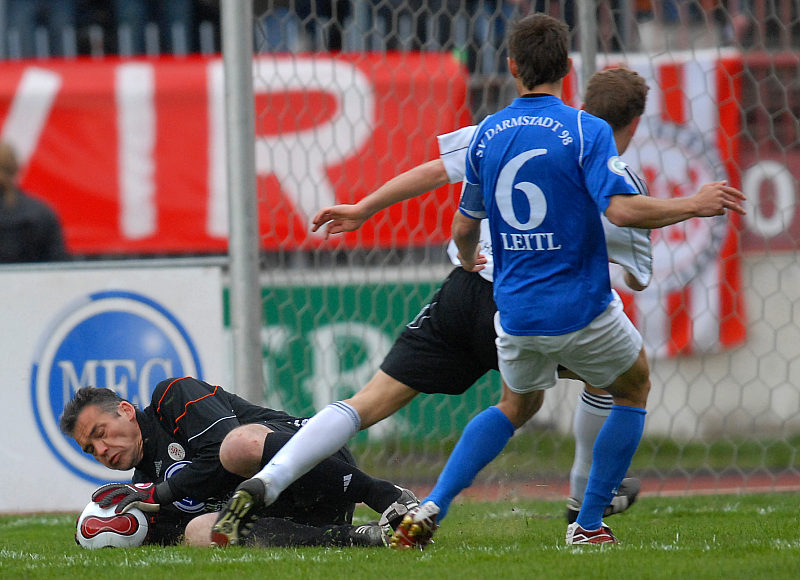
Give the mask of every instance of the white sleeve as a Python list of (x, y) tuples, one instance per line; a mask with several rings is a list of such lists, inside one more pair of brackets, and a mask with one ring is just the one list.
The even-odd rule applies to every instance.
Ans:
[(652, 278), (653, 268), (652, 247), (650, 237), (650, 230), (627, 227), (620, 227), (611, 223), (605, 216), (601, 216), (606, 239), (609, 260), (620, 265), (629, 273), (643, 286), (648, 286)]
[[(481, 232), (480, 237), (481, 253), (486, 257), (487, 261), (483, 270), (479, 271), (480, 276), (490, 282), (493, 282), (493, 255), (490, 231), (488, 224), (488, 220), (484, 219), (481, 222)], [(454, 241), (450, 240), (447, 248), (447, 252), (452, 264), (460, 267), (461, 263), (458, 257), (458, 249)]]
[(466, 171), (466, 153), (471, 140), (477, 128), (474, 124), (473, 126), (464, 127), (455, 131), (441, 135), (437, 137), (439, 148), (440, 157), (445, 167), (450, 183), (456, 183), (460, 182), (464, 179)]

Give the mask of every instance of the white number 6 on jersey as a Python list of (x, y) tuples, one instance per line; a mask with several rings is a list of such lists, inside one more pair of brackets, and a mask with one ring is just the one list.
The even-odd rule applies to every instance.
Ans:
[[(523, 230), (530, 230), (539, 226), (545, 218), (547, 211), (547, 201), (542, 191), (536, 184), (529, 182), (523, 182), (513, 185), (517, 173), (523, 164), (534, 157), (546, 154), (547, 149), (535, 149), (519, 154), (503, 167), (500, 173), (496, 184), (495, 195), (496, 202), (501, 215), (508, 224), (516, 229)], [(512, 205), (512, 195), (513, 189), (517, 189), (524, 193), (528, 202), (530, 209), (528, 220), (524, 223), (518, 220)]]

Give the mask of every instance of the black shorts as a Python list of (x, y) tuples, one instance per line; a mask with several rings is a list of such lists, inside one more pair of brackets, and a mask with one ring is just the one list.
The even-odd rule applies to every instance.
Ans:
[[(324, 467), (317, 466), (309, 472), (300, 477), (284, 490), (274, 503), (258, 511), (259, 517), (268, 517), (288, 519), (301, 524), (315, 526), (351, 524), (356, 504), (346, 496), (341, 479), (337, 479), (335, 474), (327, 471)], [(265, 425), (273, 431), (266, 439), (262, 453), (261, 466), (265, 465), (300, 428), (300, 423), (288, 424), (282, 421), (264, 421), (259, 423)], [(330, 457), (344, 463), (348, 467), (339, 467), (335, 465), (331, 469), (344, 469), (348, 472), (357, 467), (356, 460), (348, 447), (344, 446)]]
[(433, 298), (405, 328), (392, 347), (381, 365), (381, 370), (393, 378), (422, 393), (462, 394), (489, 370), (498, 368), (495, 342), (494, 317), (496, 308), (493, 297), (493, 285), (478, 274), (468, 272), (459, 267), (453, 270)]

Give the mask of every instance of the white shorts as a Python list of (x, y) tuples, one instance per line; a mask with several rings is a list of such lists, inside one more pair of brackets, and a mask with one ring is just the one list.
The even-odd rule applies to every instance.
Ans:
[(499, 321), (499, 313), (495, 315), (495, 323), (499, 370), (510, 390), (520, 394), (553, 387), (556, 383), (558, 365), (561, 364), (586, 380), (592, 387), (605, 388), (610, 385), (637, 360), (643, 344), (642, 337), (625, 314), (619, 296), (614, 291), (614, 298), (606, 309), (584, 328), (567, 334), (554, 336), (529, 336), (509, 335), (502, 328)]

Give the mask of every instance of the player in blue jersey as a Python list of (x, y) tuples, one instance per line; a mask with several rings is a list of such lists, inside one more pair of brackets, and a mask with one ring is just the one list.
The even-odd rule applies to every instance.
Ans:
[[(617, 543), (617, 539), (602, 521), (603, 512), (625, 474), (642, 435), (650, 380), (641, 337), (622, 311), (620, 300), (611, 289), (599, 211), (616, 225), (658, 228), (694, 217), (711, 217), (730, 210), (742, 213), (743, 194), (721, 181), (706, 185), (693, 197), (662, 200), (636, 194), (625, 164), (619, 159), (609, 124), (561, 102), (562, 80), (569, 70), (567, 25), (538, 13), (516, 22), (509, 40), (509, 65), (520, 96), (507, 108), (487, 118), (476, 131), (467, 154), (467, 182), (452, 229), (464, 270), (480, 268), (479, 251), (480, 219), (488, 218), (494, 255), (494, 295), (498, 310), (495, 321), (499, 367), (505, 382), (500, 402), (475, 417), (467, 426), (430, 495), (404, 518), (392, 541), (399, 547), (423, 547), (430, 539), (453, 498), (502, 450), (516, 428), (525, 421), (526, 410), (543, 398), (544, 391), (555, 384), (559, 363), (612, 395), (615, 403), (595, 442), (589, 479), (577, 521), (567, 527), (566, 544)], [(638, 123), (638, 116), (627, 129), (632, 137)]]

